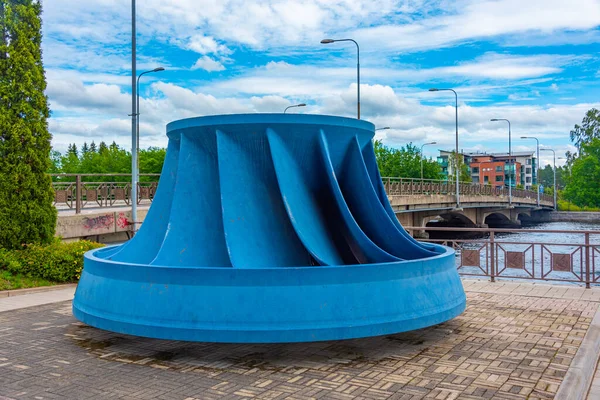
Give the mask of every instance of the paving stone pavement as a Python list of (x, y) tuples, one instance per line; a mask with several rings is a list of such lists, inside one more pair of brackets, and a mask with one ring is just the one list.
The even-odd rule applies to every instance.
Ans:
[(78, 322), (72, 317), (70, 301), (0, 312), (0, 398), (19, 399), (238, 399), (244, 398), (275, 399), (524, 399), (553, 399), (598, 307), (595, 291), (551, 292), (538, 285), (530, 295), (511, 294), (525, 291), (525, 285), (495, 284), (494, 290), (508, 293), (490, 293), (483, 289), (488, 283), (466, 282), (469, 306), (464, 314), (446, 323), (418, 331), (373, 338), (303, 344), (251, 345), (178, 342), (139, 338), (94, 329)]

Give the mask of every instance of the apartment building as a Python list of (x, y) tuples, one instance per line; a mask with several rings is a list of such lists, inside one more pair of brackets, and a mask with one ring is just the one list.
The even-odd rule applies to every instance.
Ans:
[[(531, 189), (533, 184), (537, 184), (537, 160), (534, 152), (512, 152), (510, 159), (508, 153), (495, 153), (471, 152), (461, 154), (464, 160), (465, 164), (469, 166), (472, 181), (483, 184), (487, 184), (499, 187), (503, 186), (508, 187), (509, 179), (513, 187), (520, 185), (526, 189)], [(452, 153), (451, 151), (440, 150), (440, 154), (437, 159), (446, 178), (453, 173), (452, 164), (449, 160)], [(510, 164), (509, 160), (512, 160), (512, 167)], [(509, 169), (513, 170), (509, 175)]]

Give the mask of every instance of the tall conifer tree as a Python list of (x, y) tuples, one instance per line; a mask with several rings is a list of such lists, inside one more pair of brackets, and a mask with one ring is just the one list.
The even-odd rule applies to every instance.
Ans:
[(53, 204), (54, 195), (50, 178), (46, 173), (50, 167), (51, 136), (48, 131), (47, 122), (49, 111), (45, 94), (46, 82), (42, 63), (41, 44), (41, 5), (38, 1), (28, 0), (0, 0), (0, 247), (15, 248), (27, 243), (43, 243), (51, 241), (54, 235), (57, 214)]

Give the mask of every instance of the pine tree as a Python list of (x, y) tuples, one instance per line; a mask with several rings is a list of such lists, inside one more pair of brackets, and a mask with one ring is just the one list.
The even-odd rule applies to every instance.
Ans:
[(50, 168), (51, 135), (48, 131), (47, 124), (49, 110), (45, 93), (46, 83), (42, 61), (41, 46), (41, 2), (30, 0), (0, 0), (0, 247), (17, 248), (26, 243), (47, 243), (53, 239), (56, 223), (57, 213), (53, 205), (54, 195), (50, 178), (46, 173)]
[(82, 156), (89, 152), (89, 148), (86, 141), (85, 143), (84, 141), (84, 143), (81, 150)]
[(103, 154), (107, 152), (108, 150), (108, 148), (105, 142), (103, 141), (101, 141), (99, 145), (99, 149), (98, 152), (99, 154)]
[(96, 153), (97, 149), (96, 145), (94, 141), (92, 141), (89, 147), (89, 151), (92, 153)]
[(71, 156), (77, 157), (79, 156), (77, 147), (75, 143), (69, 145), (67, 155), (73, 155)]

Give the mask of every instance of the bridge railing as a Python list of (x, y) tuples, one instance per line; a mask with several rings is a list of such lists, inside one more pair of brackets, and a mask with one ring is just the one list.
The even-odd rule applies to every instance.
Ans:
[[(120, 206), (126, 206), (131, 204), (131, 174), (51, 174), (55, 195), (54, 203), (57, 208), (63, 210), (73, 209), (78, 214), (85, 208), (96, 208)], [(405, 178), (386, 177), (382, 178), (387, 194), (407, 196), (416, 195), (455, 195), (455, 183), (451, 181)], [(138, 194), (138, 204), (148, 204), (152, 202), (156, 191), (160, 174), (140, 174), (140, 181), (137, 188)], [(463, 182), (459, 188), (461, 195), (504, 196), (508, 196), (507, 188)], [(513, 189), (512, 194), (516, 198), (536, 199), (536, 192), (520, 189)], [(552, 203), (552, 196), (542, 194), (539, 199)]]
[[(402, 196), (421, 195), (456, 195), (456, 186), (455, 182), (444, 180), (438, 180), (392, 177), (383, 177), (382, 180), (388, 195), (398, 195)], [(504, 196), (508, 196), (508, 188), (469, 182), (463, 182), (459, 183), (460, 195)], [(516, 198), (537, 199), (537, 192), (528, 190), (512, 188), (512, 196)], [(540, 194), (540, 201), (553, 203), (553, 197), (545, 194)]]
[[(493, 282), (498, 279), (552, 281), (584, 284), (588, 287), (600, 284), (600, 231), (584, 230), (569, 231), (561, 230), (467, 228), (434, 227), (404, 227), (410, 233), (426, 231), (431, 235), (441, 236), (444, 232), (451, 232), (454, 239), (418, 239), (423, 241), (439, 243), (453, 248), (456, 252), (455, 262), (459, 273), (464, 276), (487, 277)], [(513, 234), (518, 234), (517, 239)]]
[[(131, 205), (131, 174), (50, 174), (53, 180), (52, 184), (55, 192), (54, 204), (59, 209), (74, 209), (78, 215), (83, 208), (91, 208), (121, 206)], [(149, 180), (144, 182), (139, 182), (137, 187), (139, 204), (152, 202), (156, 191), (159, 174), (140, 174), (140, 179)]]

